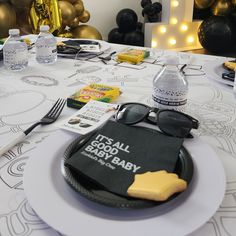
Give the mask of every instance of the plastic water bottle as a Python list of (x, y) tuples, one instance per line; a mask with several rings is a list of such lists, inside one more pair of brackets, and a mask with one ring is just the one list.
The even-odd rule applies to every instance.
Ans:
[(188, 92), (188, 83), (183, 73), (179, 70), (178, 65), (178, 57), (172, 57), (167, 59), (166, 63), (163, 67), (161, 71), (154, 77), (153, 84), (153, 96), (154, 107), (162, 109), (171, 109), (183, 112), (186, 108)]
[(56, 39), (49, 31), (49, 26), (47, 25), (43, 25), (41, 26), (40, 27), (40, 32), (37, 39), (35, 44), (36, 48), (36, 59), (38, 63), (45, 64), (52, 64), (56, 62), (57, 58), (57, 43)]
[(236, 67), (234, 70), (234, 78), (233, 91), (234, 97), (236, 100), (236, 77), (235, 79), (236, 75)]
[(21, 41), (20, 33), (19, 29), (10, 29), (9, 32), (9, 36), (5, 43), (3, 47), (3, 58), (5, 67), (10, 70), (17, 71), (23, 70), (28, 64), (28, 48), (26, 43), (22, 40)]

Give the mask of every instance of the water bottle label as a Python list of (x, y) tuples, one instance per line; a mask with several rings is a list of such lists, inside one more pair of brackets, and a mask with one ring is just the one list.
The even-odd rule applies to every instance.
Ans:
[(160, 99), (154, 96), (153, 97), (154, 102), (156, 102), (163, 105), (172, 106), (182, 106), (186, 104), (187, 103), (187, 99), (180, 101), (171, 101)]
[(4, 52), (4, 63), (9, 65), (14, 64), (23, 64), (27, 63), (28, 59), (28, 51), (25, 49), (15, 49), (10, 51)]
[(154, 92), (152, 97), (154, 102), (154, 106), (163, 109), (173, 109), (181, 111), (183, 111), (187, 103), (187, 90), (174, 90), (176, 91), (166, 90), (162, 89), (154, 88)]

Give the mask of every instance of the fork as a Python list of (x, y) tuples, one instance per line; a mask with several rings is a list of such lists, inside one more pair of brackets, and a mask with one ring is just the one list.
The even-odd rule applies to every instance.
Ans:
[(63, 109), (66, 101), (63, 99), (58, 99), (56, 102), (45, 116), (41, 118), (41, 120), (35, 123), (28, 128), (24, 131), (22, 132), (16, 137), (8, 142), (4, 145), (0, 147), (0, 156), (1, 156), (13, 147), (18, 143), (22, 141), (31, 131), (39, 125), (47, 125), (51, 124), (57, 120)]
[(112, 52), (108, 55), (104, 57), (102, 56), (98, 56), (98, 58), (102, 60), (107, 61), (111, 60), (112, 56), (113, 55), (117, 52), (115, 51)]

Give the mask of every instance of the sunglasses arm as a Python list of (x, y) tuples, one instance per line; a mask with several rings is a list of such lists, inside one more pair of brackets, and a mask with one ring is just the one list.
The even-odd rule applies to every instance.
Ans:
[(189, 118), (192, 122), (192, 128), (197, 129), (198, 129), (199, 125), (199, 121), (191, 116), (189, 116), (189, 115), (184, 113), (185, 116)]

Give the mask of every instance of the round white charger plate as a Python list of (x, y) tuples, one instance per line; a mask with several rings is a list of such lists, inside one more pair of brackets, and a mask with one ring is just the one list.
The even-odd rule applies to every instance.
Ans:
[(194, 164), (194, 174), (191, 184), (186, 191), (173, 200), (162, 205), (152, 208), (136, 210), (125, 210), (106, 207), (90, 201), (84, 198), (72, 189), (65, 181), (61, 173), (61, 164), (63, 153), (70, 143), (76, 138), (76, 134), (61, 130), (58, 130), (47, 139), (39, 145), (37, 149), (33, 151), (24, 171), (24, 190), (30, 204), (40, 218), (57, 231), (69, 236), (82, 235), (95, 235), (95, 234), (107, 236), (113, 235), (114, 236), (127, 235), (127, 232), (132, 232), (132, 235), (141, 236), (148, 234), (151, 235), (179, 236), (188, 234), (196, 230), (209, 220), (215, 213), (223, 199), (226, 185), (225, 173), (222, 164), (212, 149), (198, 138), (191, 139), (185, 141), (184, 145), (192, 156)]
[(227, 70), (223, 68), (222, 64), (228, 60), (224, 58), (222, 58), (214, 61), (210, 61), (204, 64), (203, 66), (203, 70), (205, 71), (207, 78), (208, 78), (217, 82), (227, 85), (233, 86), (234, 84), (234, 82), (227, 80), (222, 78), (222, 73), (227, 72), (228, 72)]

